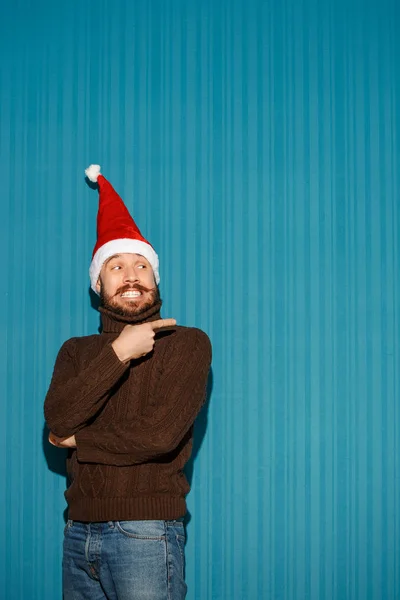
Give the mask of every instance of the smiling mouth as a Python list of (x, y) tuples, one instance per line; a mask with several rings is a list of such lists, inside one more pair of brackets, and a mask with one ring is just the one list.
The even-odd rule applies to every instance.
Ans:
[(140, 291), (136, 290), (129, 290), (124, 292), (119, 296), (122, 298), (137, 298), (141, 296), (142, 294)]

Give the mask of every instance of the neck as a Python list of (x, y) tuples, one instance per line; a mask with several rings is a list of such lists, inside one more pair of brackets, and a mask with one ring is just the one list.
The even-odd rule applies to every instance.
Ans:
[(151, 307), (141, 314), (133, 316), (122, 316), (109, 309), (102, 307), (98, 307), (101, 314), (102, 326), (102, 331), (105, 333), (120, 333), (127, 324), (135, 325), (156, 320), (160, 318), (160, 311), (162, 302), (158, 301)]

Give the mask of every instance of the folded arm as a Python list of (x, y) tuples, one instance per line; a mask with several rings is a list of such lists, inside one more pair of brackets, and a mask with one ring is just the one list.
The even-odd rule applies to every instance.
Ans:
[(75, 360), (75, 353), (77, 340), (74, 338), (64, 343), (57, 357), (51, 382), (45, 401), (44, 408), (45, 417), (48, 427), (55, 436), (65, 438), (73, 435), (88, 423), (91, 418), (95, 416), (107, 401), (111, 390), (129, 367), (129, 363), (124, 363), (119, 360), (110, 344), (106, 344), (97, 354), (90, 358), (84, 369), (78, 369)]
[(167, 358), (168, 366), (162, 374), (157, 388), (156, 409), (152, 417), (140, 416), (134, 421), (126, 423), (113, 423), (101, 428), (95, 423), (80, 430), (75, 436), (77, 449), (78, 461), (123, 466), (142, 463), (162, 457), (175, 450), (191, 427), (205, 400), (207, 382), (211, 360), (211, 347), (208, 337), (199, 330), (190, 330), (185, 338), (179, 340), (173, 345)]

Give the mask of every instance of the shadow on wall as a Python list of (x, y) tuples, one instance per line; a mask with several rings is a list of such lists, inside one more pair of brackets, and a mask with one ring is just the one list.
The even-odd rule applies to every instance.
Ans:
[[(99, 313), (100, 301), (100, 297), (94, 292), (90, 286), (89, 285), (88, 292), (91, 306), (95, 311)], [(102, 327), (101, 319), (101, 315), (99, 315), (99, 322), (98, 333), (101, 333), (101, 325)]]
[[(213, 371), (210, 369), (207, 385), (206, 397), (205, 402), (195, 422), (193, 430), (193, 447), (191, 456), (184, 469), (186, 477), (190, 486), (192, 486), (193, 473), (194, 469), (194, 464), (201, 448), (207, 427), (209, 406), (213, 385)], [(191, 519), (191, 515), (188, 509), (184, 521), (185, 528), (187, 531), (187, 527)]]
[[(50, 471), (65, 478), (65, 488), (67, 488), (68, 484), (66, 466), (66, 459), (68, 455), (68, 451), (54, 446), (48, 442), (49, 430), (46, 424), (44, 422), (42, 437), (42, 443), (43, 451), (48, 467)], [(67, 507), (64, 512), (64, 519), (66, 524), (68, 517)]]

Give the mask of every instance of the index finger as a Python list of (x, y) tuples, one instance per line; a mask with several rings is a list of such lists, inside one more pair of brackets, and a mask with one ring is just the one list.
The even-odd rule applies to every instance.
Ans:
[(150, 324), (154, 332), (162, 328), (168, 327), (172, 327), (176, 325), (176, 319), (169, 318), (167, 319), (160, 319), (156, 321), (151, 322)]

